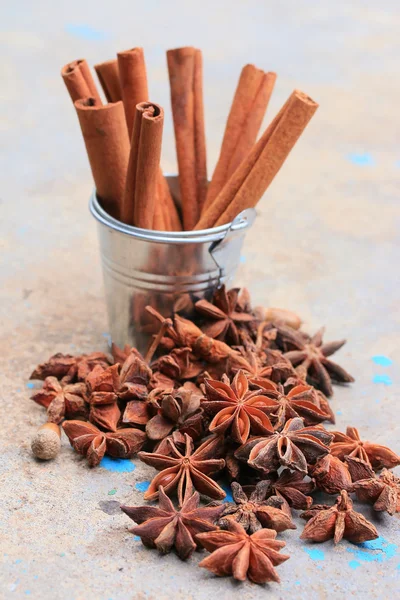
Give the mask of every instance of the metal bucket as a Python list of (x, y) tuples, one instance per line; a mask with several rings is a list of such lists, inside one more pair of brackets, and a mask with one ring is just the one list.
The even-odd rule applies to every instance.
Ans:
[[(209, 298), (217, 287), (224, 283), (229, 284), (234, 276), (238, 265), (245, 232), (255, 220), (255, 209), (246, 209), (230, 224), (200, 231), (166, 232), (140, 229), (120, 222), (107, 214), (101, 206), (94, 191), (91, 197), (89, 207), (97, 222), (111, 341), (121, 347), (128, 344), (143, 352), (147, 349), (153, 329), (147, 313), (144, 309), (148, 304), (165, 316), (171, 316), (175, 311), (184, 316), (190, 316), (196, 301), (204, 297)], [(178, 177), (167, 176), (172, 195), (178, 200)]]

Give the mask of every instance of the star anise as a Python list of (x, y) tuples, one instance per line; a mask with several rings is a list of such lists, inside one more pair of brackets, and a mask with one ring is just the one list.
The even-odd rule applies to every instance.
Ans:
[[(275, 495), (279, 498), (281, 498), (286, 502), (288, 506), (297, 509), (305, 510), (311, 507), (313, 501), (312, 497), (308, 495), (316, 488), (313, 479), (305, 480), (303, 474), (299, 472), (284, 469), (280, 474), (278, 478), (270, 478), (265, 480), (268, 485), (268, 494)], [(281, 508), (285, 511), (285, 505)]]
[(322, 456), (329, 453), (329, 445), (333, 436), (320, 425), (305, 427), (301, 417), (288, 420), (281, 431), (277, 431), (266, 437), (258, 437), (251, 439), (236, 451), (235, 456), (241, 460), (247, 460), (249, 465), (267, 473), (274, 472), (282, 466), (307, 474), (307, 464), (313, 464)]
[(212, 498), (221, 499), (226, 495), (222, 488), (208, 476), (222, 469), (225, 464), (224, 459), (215, 458), (221, 447), (221, 439), (217, 437), (212, 437), (203, 442), (195, 451), (193, 441), (189, 435), (185, 434), (185, 449), (182, 453), (170, 438), (167, 439), (170, 446), (170, 454), (166, 455), (158, 453), (141, 452), (137, 455), (145, 463), (161, 471), (152, 481), (144, 496), (145, 500), (154, 500), (158, 495), (158, 490), (161, 485), (168, 495), (177, 489), (179, 505), (182, 506), (185, 499), (192, 495), (194, 489)]
[(202, 315), (212, 321), (207, 323), (203, 326), (204, 333), (208, 336), (222, 341), (225, 340), (233, 345), (239, 345), (238, 325), (242, 325), (250, 322), (254, 320), (254, 316), (246, 312), (237, 312), (236, 309), (239, 292), (239, 288), (234, 288), (228, 291), (223, 284), (214, 294), (212, 303), (204, 299), (196, 302), (195, 306), (197, 311)]
[(332, 454), (329, 454), (319, 459), (315, 465), (310, 468), (310, 473), (316, 482), (318, 489), (328, 494), (335, 494), (340, 493), (341, 490), (349, 490), (351, 486), (352, 480), (348, 467), (338, 458)]
[(177, 348), (173, 350), (168, 354), (161, 357), (152, 365), (153, 371), (159, 371), (173, 381), (179, 381), (196, 378), (203, 371), (203, 366), (201, 362), (194, 357), (190, 348), (186, 347), (187, 348)]
[(199, 494), (195, 492), (185, 500), (180, 510), (176, 510), (173, 504), (164, 491), (161, 485), (159, 491), (159, 507), (147, 506), (135, 507), (121, 506), (122, 511), (139, 525), (130, 529), (131, 533), (140, 537), (144, 545), (151, 548), (156, 548), (163, 554), (169, 553), (173, 546), (181, 560), (186, 560), (198, 546), (195, 540), (195, 534), (211, 531), (218, 529), (214, 524), (224, 509), (224, 505), (210, 505), (203, 507), (199, 507)]
[(48, 421), (59, 424), (64, 418), (70, 419), (79, 418), (86, 419), (88, 415), (87, 400), (87, 392), (85, 383), (64, 384), (53, 376), (48, 376), (45, 380), (42, 388), (32, 395), (31, 399), (47, 409)]
[(258, 387), (268, 398), (268, 402), (265, 402), (266, 411), (270, 417), (276, 419), (275, 428), (281, 428), (289, 418), (300, 417), (304, 420), (305, 425), (313, 425), (329, 419), (330, 415), (323, 411), (320, 406), (319, 397), (316, 391), (312, 386), (304, 385), (298, 385), (294, 387), (287, 393), (285, 393), (283, 386), (267, 380), (259, 379), (251, 379), (250, 383), (254, 386)]
[(230, 385), (221, 381), (205, 380), (205, 392), (207, 400), (202, 401), (202, 406), (207, 413), (215, 415), (209, 426), (210, 431), (218, 434), (230, 431), (233, 440), (239, 443), (246, 442), (250, 434), (260, 435), (268, 433), (272, 433), (273, 429), (270, 421), (266, 413), (268, 406), (269, 399), (257, 391), (250, 391), (247, 378), (242, 371), (238, 371)]
[(266, 499), (270, 484), (266, 481), (260, 481), (256, 485), (254, 490), (248, 498), (240, 484), (236, 482), (232, 482), (231, 486), (234, 502), (225, 503), (225, 509), (218, 524), (225, 529), (228, 520), (232, 519), (241, 524), (245, 530), (251, 534), (264, 527), (280, 532), (289, 529), (297, 529), (289, 515), (282, 511), (281, 507), (283, 503), (276, 496)]
[(117, 458), (130, 458), (140, 450), (146, 440), (146, 436), (144, 432), (137, 429), (129, 428), (121, 429), (111, 433), (106, 433), (101, 431), (92, 423), (73, 420), (71, 421), (64, 421), (63, 428), (73, 448), (80, 454), (86, 457), (90, 467), (94, 467), (98, 465), (105, 454)]
[(182, 433), (187, 433), (193, 440), (197, 440), (201, 435), (203, 431), (202, 420), (202, 411), (200, 405), (202, 394), (197, 394), (189, 388), (182, 387), (175, 391), (173, 389), (163, 393), (159, 399), (160, 407), (156, 415), (151, 418), (147, 423), (146, 428), (146, 432), (150, 440), (161, 440), (170, 434), (173, 429), (177, 429)]
[(346, 460), (352, 477), (354, 482), (351, 487), (351, 491), (355, 492), (358, 500), (364, 503), (372, 504), (375, 511), (382, 512), (387, 512), (390, 516), (400, 511), (400, 478), (395, 476), (392, 472), (384, 468), (378, 477), (369, 465), (360, 459), (347, 457)]
[(317, 542), (323, 542), (333, 538), (336, 545), (343, 537), (353, 543), (359, 543), (378, 538), (378, 533), (376, 529), (364, 516), (353, 509), (353, 504), (346, 491), (342, 490), (336, 501), (335, 505), (331, 506), (321, 505), (316, 505), (309, 510), (299, 515), (303, 518), (309, 520), (305, 527), (301, 536), (301, 539)]
[(102, 352), (93, 352), (93, 353), (74, 356), (67, 354), (58, 353), (52, 356), (48, 361), (37, 366), (35, 370), (31, 373), (30, 379), (38, 379), (43, 380), (52, 375), (58, 379), (68, 378), (64, 381), (71, 384), (74, 380), (83, 382), (91, 370), (97, 365), (101, 365), (104, 369), (110, 365), (109, 357)]
[(339, 432), (333, 432), (334, 436), (331, 448), (332, 454), (342, 460), (347, 456), (359, 458), (367, 463), (375, 469), (379, 469), (383, 467), (392, 468), (400, 464), (400, 457), (387, 447), (367, 441), (362, 441), (357, 429), (353, 427), (347, 427), (346, 434)]
[(119, 365), (116, 364), (103, 370), (100, 366), (96, 366), (88, 376), (86, 380), (89, 396), (90, 409), (89, 420), (103, 428), (110, 431), (116, 431), (121, 414), (120, 410), (117, 403), (118, 399), (119, 379)]
[(240, 368), (250, 380), (255, 379), (259, 380), (264, 379), (272, 381), (276, 383), (282, 383), (295, 374), (295, 372), (289, 360), (284, 357), (280, 351), (268, 349), (262, 351), (258, 351), (255, 348), (247, 350), (244, 355), (240, 355), (230, 357), (228, 365), (232, 373), (236, 373)]
[(345, 340), (327, 343), (323, 344), (323, 337), (324, 329), (321, 329), (311, 338), (306, 337), (302, 332), (296, 331), (288, 327), (278, 327), (279, 336), (285, 347), (293, 348), (289, 351), (283, 354), (296, 368), (296, 370), (303, 379), (307, 379), (312, 384), (321, 389), (323, 393), (330, 397), (333, 394), (332, 381), (343, 383), (353, 382), (354, 378), (341, 367), (327, 358), (338, 350), (345, 344)]
[(211, 554), (200, 562), (199, 566), (207, 569), (218, 576), (232, 575), (236, 580), (243, 581), (247, 578), (256, 583), (261, 584), (270, 581), (280, 582), (279, 577), (274, 567), (287, 560), (290, 556), (279, 554), (279, 551), (285, 546), (285, 542), (276, 540), (276, 531), (268, 529), (261, 529), (249, 536), (241, 525), (232, 520), (228, 524), (228, 531), (223, 530), (198, 534), (196, 538)]

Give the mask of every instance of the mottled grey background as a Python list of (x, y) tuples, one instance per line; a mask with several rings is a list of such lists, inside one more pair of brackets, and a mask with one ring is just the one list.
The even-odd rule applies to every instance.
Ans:
[(240, 594), (243, 599), (270, 598), (390, 598), (398, 594), (400, 569), (398, 517), (374, 517), (381, 538), (364, 549), (348, 543), (309, 546), (298, 542), (299, 530), (283, 533), (291, 559), (278, 569), (283, 583), (264, 589), (248, 583), (240, 586), (228, 579), (217, 579), (197, 567), (198, 554), (184, 566), (175, 555), (163, 558), (147, 550), (127, 532), (128, 519), (114, 510), (118, 503), (141, 503), (143, 486), (153, 472), (136, 461), (126, 463), (132, 472), (118, 472), (113, 462), (91, 472), (64, 439), (58, 460), (47, 464), (35, 462), (29, 453), (30, 437), (45, 416), (40, 408), (29, 401), (31, 390), (27, 379), (34, 365), (55, 352), (82, 352), (106, 348), (107, 327), (95, 227), (86, 207), (92, 183), (77, 120), (59, 74), (62, 64), (82, 56), (92, 64), (113, 57), (116, 51), (138, 45), (145, 47), (152, 99), (167, 107), (162, 167), (169, 171), (176, 169), (169, 105), (165, 49), (189, 44), (201, 47), (204, 53), (206, 121), (210, 172), (217, 158), (224, 124), (241, 67), (248, 61), (279, 74), (267, 117), (267, 123), (296, 86), (320, 102), (320, 109), (260, 205), (258, 219), (245, 245), (237, 282), (250, 286), (255, 302), (291, 308), (301, 314), (310, 332), (326, 323), (328, 340), (346, 336), (349, 341), (337, 358), (357, 379), (352, 388), (338, 389), (332, 402), (339, 428), (359, 424), (363, 437), (390, 445), (400, 453), (398, 416), (399, 396), (399, 226), (400, 126), (399, 105), (400, 15), (397, 2), (284, 0), (247, 3), (235, 1), (102, 2), (70, 0), (66, 3), (43, 1), (2, 2), (0, 33), (2, 181), (1, 190), (1, 329), (0, 378), (1, 412), (0, 597), (61, 600), (202, 599), (215, 595), (224, 600)]

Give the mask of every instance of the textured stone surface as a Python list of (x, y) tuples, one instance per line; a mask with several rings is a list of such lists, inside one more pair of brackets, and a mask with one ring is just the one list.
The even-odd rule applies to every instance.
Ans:
[(1, 204), (1, 292), (0, 387), (2, 424), (0, 463), (1, 500), (0, 505), (0, 597), (55, 600), (203, 599), (216, 595), (222, 600), (240, 592), (245, 600), (265, 597), (318, 599), (351, 597), (394, 598), (399, 587), (399, 518), (383, 516), (373, 519), (382, 537), (365, 549), (345, 542), (334, 548), (332, 544), (308, 545), (298, 542), (299, 530), (283, 533), (291, 559), (278, 569), (283, 583), (264, 589), (248, 583), (240, 586), (197, 569), (198, 554), (184, 566), (174, 554), (163, 558), (145, 548), (128, 533), (129, 520), (117, 510), (117, 503), (142, 503), (142, 488), (153, 472), (136, 460), (119, 466), (106, 460), (104, 467), (90, 471), (63, 437), (60, 456), (51, 463), (36, 462), (30, 454), (30, 438), (44, 419), (43, 410), (29, 401), (28, 376), (35, 364), (56, 352), (82, 352), (106, 348), (107, 328), (95, 227), (86, 207), (92, 183), (77, 121), (58, 72), (63, 64), (82, 55), (92, 63), (111, 58), (117, 50), (139, 45), (145, 46), (152, 99), (168, 108), (162, 164), (167, 171), (175, 170), (175, 162), (164, 50), (189, 43), (204, 48), (207, 132), (210, 170), (215, 163), (226, 117), (240, 69), (247, 61), (278, 72), (277, 84), (267, 117), (268, 121), (296, 86), (320, 102), (320, 110), (260, 205), (257, 222), (246, 242), (237, 281), (249, 286), (257, 303), (287, 307), (301, 314), (309, 331), (327, 324), (327, 339), (349, 338), (338, 359), (357, 379), (351, 388), (336, 388), (332, 403), (340, 430), (348, 424), (359, 426), (364, 437), (387, 443), (400, 453), (398, 420), (400, 348), (398, 206), (400, 164), (398, 96), (399, 14), (395, 1), (380, 3), (362, 0), (312, 3), (304, 0), (254, 3), (220, 1), (146, 3), (115, 1), (109, 4), (71, 0), (67, 3), (5, 2), (0, 33), (2, 85), (1, 129), (3, 146)]

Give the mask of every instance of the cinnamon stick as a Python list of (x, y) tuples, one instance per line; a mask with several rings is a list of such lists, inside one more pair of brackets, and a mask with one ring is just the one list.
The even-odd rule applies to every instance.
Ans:
[(102, 102), (88, 65), (85, 59), (79, 59), (69, 63), (62, 68), (61, 75), (73, 102), (77, 101), (77, 100), (91, 97), (95, 99), (97, 103), (102, 104)]
[(147, 229), (152, 229), (156, 210), (161, 211), (160, 204), (157, 200), (157, 190), (160, 172), (160, 162), (164, 111), (158, 104), (143, 102), (137, 105), (132, 136), (127, 178), (122, 210), (122, 220), (128, 224)]
[(300, 91), (295, 90), (259, 140), (254, 146), (247, 158), (243, 161), (228, 181), (212, 204), (205, 212), (196, 226), (196, 230), (217, 226), (230, 222), (244, 209), (255, 206), (270, 184), (318, 107), (317, 103)]
[(118, 53), (118, 65), (121, 90), (129, 136), (131, 140), (133, 130), (136, 111), (136, 105), (149, 100), (147, 77), (143, 48), (137, 46), (136, 48)]
[(112, 103), (104, 105), (94, 98), (78, 99), (75, 104), (96, 188), (97, 193), (105, 210), (115, 218), (120, 218), (122, 201), (124, 192), (129, 155), (129, 144), (122, 102)]
[(108, 102), (116, 102), (122, 100), (121, 86), (119, 77), (118, 62), (116, 58), (111, 60), (94, 65), (94, 69), (95, 69), (103, 90)]
[(248, 63), (242, 70), (229, 114), (225, 130), (219, 158), (210, 184), (208, 189), (207, 196), (203, 211), (210, 206), (232, 174), (249, 153), (255, 142), (272, 93), (276, 78), (276, 74), (272, 72), (265, 72)]
[(207, 177), (202, 89), (202, 58), (201, 51), (191, 47), (185, 47), (167, 51), (167, 59), (171, 92), (171, 99), (179, 174), (179, 181), (182, 204), (183, 226), (186, 231), (194, 227), (200, 216), (200, 208), (204, 200)]

